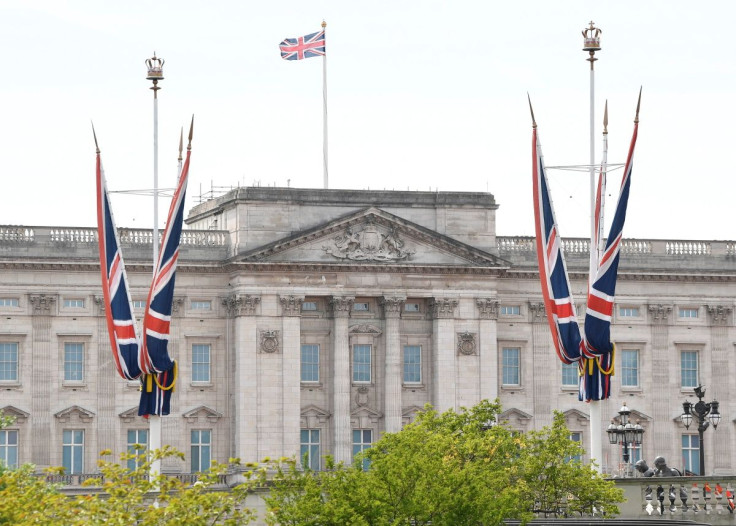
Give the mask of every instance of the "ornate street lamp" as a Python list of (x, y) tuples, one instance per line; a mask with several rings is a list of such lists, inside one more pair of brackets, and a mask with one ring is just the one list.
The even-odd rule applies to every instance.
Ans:
[(619, 444), (623, 446), (623, 459), (627, 466), (630, 462), (629, 446), (635, 447), (641, 445), (644, 431), (640, 423), (633, 424), (628, 420), (631, 413), (625, 402), (618, 412), (620, 416), (618, 425), (612, 420), (607, 429), (610, 445)]
[(680, 418), (687, 430), (693, 421), (693, 416), (697, 419), (699, 438), (699, 453), (700, 475), (705, 476), (703, 433), (711, 423), (716, 430), (721, 420), (721, 416), (719, 412), (719, 402), (715, 400), (708, 403), (703, 401), (705, 394), (705, 388), (701, 385), (694, 389), (694, 393), (698, 397), (699, 401), (694, 404), (687, 400), (683, 404), (683, 413)]

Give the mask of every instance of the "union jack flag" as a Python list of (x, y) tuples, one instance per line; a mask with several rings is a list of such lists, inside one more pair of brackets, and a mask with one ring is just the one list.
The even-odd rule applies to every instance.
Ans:
[(295, 38), (287, 38), (282, 41), (279, 46), (282, 59), (287, 60), (299, 60), (313, 57), (324, 56), (326, 52), (325, 30), (304, 36)]
[(138, 362), (140, 349), (139, 344), (140, 339), (131, 307), (128, 282), (109, 198), (106, 181), (98, 148), (96, 159), (97, 213), (100, 265), (107, 326), (116, 370), (122, 378), (130, 380), (138, 378), (142, 373)]

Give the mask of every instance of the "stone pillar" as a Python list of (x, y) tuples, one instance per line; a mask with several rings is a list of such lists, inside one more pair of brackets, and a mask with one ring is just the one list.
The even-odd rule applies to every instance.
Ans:
[(456, 399), (455, 392), (456, 388), (455, 337), (454, 321), (455, 311), (458, 305), (458, 300), (443, 298), (432, 298), (429, 305), (433, 318), (432, 351), (432, 367), (434, 375), (432, 389), (432, 402), (436, 410), (443, 412), (449, 409), (456, 409)]
[(498, 397), (498, 356), (497, 335), (498, 301), (492, 298), (479, 298), (475, 301), (479, 311), (479, 333), (480, 375), (480, 398), (492, 401)]
[[(679, 440), (673, 440), (673, 434), (676, 439), (678, 434), (672, 419), (672, 412), (682, 405), (682, 400), (674, 400), (670, 398), (670, 391), (661, 387), (669, 385), (674, 381), (678, 387), (680, 383), (680, 375), (679, 371), (680, 361), (679, 355), (673, 358), (673, 351), (669, 348), (669, 316), (672, 311), (672, 305), (659, 305), (648, 306), (651, 323), (651, 346), (652, 368), (651, 383), (652, 387), (651, 394), (652, 413), (653, 421), (659, 425), (652, 426), (651, 437), (645, 437), (644, 448), (648, 442), (653, 457), (661, 455), (666, 458), (681, 459)], [(670, 465), (676, 465), (672, 461)]]
[(227, 310), (228, 316), (234, 319), (234, 334), (232, 351), (234, 368), (233, 411), (234, 423), (233, 428), (234, 456), (239, 458), (244, 462), (259, 462), (258, 443), (257, 401), (258, 397), (257, 382), (257, 342), (255, 313), (260, 302), (260, 297), (250, 295), (234, 294), (222, 301)]
[(350, 370), (350, 354), (348, 330), (348, 320), (354, 301), (354, 297), (336, 297), (330, 298), (330, 305), (333, 315), (332, 368), (333, 408), (333, 434), (333, 453), (335, 461), (350, 464), (352, 459), (351, 444), (350, 401), (350, 389), (351, 385)]
[(301, 398), (300, 378), (301, 356), (301, 307), (304, 297), (290, 296), (281, 296), (279, 300), (281, 305), (283, 337), (282, 384), (283, 408), (282, 414), (283, 422), (283, 447), (282, 456), (299, 458), (300, 448), (300, 428)]
[(113, 452), (113, 458), (117, 458), (121, 451), (119, 446), (121, 439), (119, 418), (116, 412), (116, 385), (126, 381), (120, 377), (113, 362), (113, 356), (109, 336), (105, 312), (104, 297), (95, 295), (94, 302), (96, 308), (97, 326), (97, 339), (96, 343), (97, 351), (97, 369), (95, 373), (98, 378), (96, 392), (96, 405), (97, 417), (95, 421), (98, 450), (109, 449)]
[[(522, 378), (523, 384), (532, 388), (533, 392), (534, 422), (534, 428), (539, 429), (552, 423), (552, 414), (551, 399), (549, 390), (551, 385), (558, 387), (560, 383), (559, 376), (554, 383), (549, 381), (550, 371), (557, 371), (557, 363), (559, 359), (554, 349), (550, 346), (551, 340), (550, 331), (546, 315), (544, 302), (529, 302), (529, 308), (532, 325), (532, 339), (531, 360), (522, 354), (521, 358), (522, 372), (531, 375), (530, 384)], [(524, 367), (524, 364), (531, 363), (532, 367)]]
[[(711, 385), (707, 386), (709, 392), (707, 400), (718, 400), (720, 404), (719, 411), (722, 415), (730, 415), (732, 411), (729, 395), (729, 389), (730, 367), (728, 345), (728, 328), (732, 315), (732, 307), (723, 305), (706, 305), (711, 328), (711, 339), (712, 343), (711, 358)], [(713, 466), (714, 474), (728, 474), (732, 465), (731, 442), (731, 437), (726, 435), (733, 429), (731, 425), (720, 426), (716, 432), (711, 434), (710, 447), (706, 447), (706, 466)]]
[(385, 364), (384, 393), (385, 407), (384, 411), (385, 419), (385, 431), (390, 432), (397, 432), (401, 430), (402, 424), (402, 371), (401, 348), (399, 325), (401, 310), (406, 298), (402, 297), (383, 297), (380, 302), (383, 308), (385, 323), (384, 339), (385, 345)]
[[(51, 433), (50, 388), (51, 384), (58, 382), (53, 365), (59, 354), (51, 349), (51, 315), (57, 300), (56, 295), (34, 294), (29, 297), (33, 315), (32, 322), (31, 361), (32, 369), (31, 384), (29, 388), (31, 395), (31, 418), (30, 435), (39, 438), (33, 441), (31, 462), (36, 465), (39, 470), (50, 466), (51, 454), (49, 443), (58, 443)], [(46, 437), (45, 441), (39, 437)]]

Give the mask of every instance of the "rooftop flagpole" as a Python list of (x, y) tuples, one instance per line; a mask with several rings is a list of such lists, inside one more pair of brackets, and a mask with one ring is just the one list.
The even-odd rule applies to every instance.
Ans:
[[(153, 195), (154, 199), (153, 214), (153, 273), (155, 277), (159, 251), (158, 208), (158, 104), (157, 91), (159, 90), (158, 81), (164, 79), (162, 71), (164, 60), (156, 57), (155, 51), (154, 56), (146, 61), (148, 72), (147, 80), (152, 80), (153, 86), (149, 89), (153, 90), (153, 157), (154, 161), (153, 174), (154, 184)], [(162, 446), (162, 424), (160, 415), (149, 415), (149, 451), (160, 450)], [(161, 461), (157, 460), (152, 462), (149, 476), (152, 480), (160, 473)]]
[[(326, 46), (325, 48), (325, 52), (323, 56), (323, 167), (324, 189), (328, 189), (328, 133), (327, 110), (327, 84), (326, 61)], [(321, 26), (324, 32), (326, 29), (326, 23), (323, 19)]]

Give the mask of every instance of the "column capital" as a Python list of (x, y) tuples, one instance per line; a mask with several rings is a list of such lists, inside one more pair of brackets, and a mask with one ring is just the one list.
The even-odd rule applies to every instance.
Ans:
[(733, 310), (732, 306), (726, 305), (705, 305), (710, 318), (712, 325), (727, 325), (730, 318)]
[(399, 318), (401, 314), (402, 307), (406, 300), (406, 297), (394, 296), (384, 296), (378, 301), (383, 308), (384, 318)]
[(328, 302), (334, 318), (345, 318), (349, 317), (351, 311), (354, 303), (355, 297), (353, 296), (332, 296)]
[(670, 305), (654, 304), (648, 306), (648, 310), (652, 319), (654, 324), (666, 324), (670, 314), (674, 308)]
[(532, 322), (540, 322), (546, 320), (546, 311), (544, 302), (537, 302), (529, 301), (529, 309), (532, 316)]
[(290, 295), (288, 296), (279, 296), (279, 300), (281, 305), (282, 313), (283, 316), (301, 316), (301, 309), (304, 298), (303, 296), (298, 296)]
[(429, 304), (434, 319), (451, 319), (455, 317), (455, 310), (459, 303), (457, 299), (441, 298), (431, 298)]
[(55, 304), (57, 299), (57, 295), (39, 294), (33, 294), (28, 296), (33, 309), (33, 315), (50, 315), (52, 309)]
[(237, 317), (247, 315), (254, 315), (257, 307), (261, 300), (260, 296), (256, 296), (239, 294), (232, 294), (222, 300), (222, 305), (226, 308), (227, 312), (230, 317)]
[(497, 320), (498, 316), (499, 302), (492, 298), (476, 298), (476, 304), (479, 310), (481, 320), (482, 319), (486, 319)]

